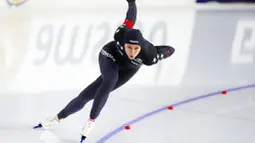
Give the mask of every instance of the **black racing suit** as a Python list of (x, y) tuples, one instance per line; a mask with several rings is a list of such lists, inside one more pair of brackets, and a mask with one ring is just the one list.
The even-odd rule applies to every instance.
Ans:
[(90, 116), (91, 119), (96, 119), (99, 115), (105, 104), (109, 96), (110, 92), (118, 88), (124, 84), (131, 79), (134, 75), (140, 68), (143, 64), (146, 65), (152, 65), (156, 64), (160, 60), (166, 58), (170, 56), (174, 53), (174, 48), (167, 46), (155, 46), (145, 39), (141, 46), (141, 51), (138, 55), (134, 60), (130, 60), (127, 56), (124, 49), (124, 37), (125, 33), (130, 29), (132, 29), (136, 21), (137, 11), (136, 2), (128, 2), (128, 10), (123, 24), (119, 26), (114, 34), (114, 40), (109, 42), (104, 46), (100, 52), (99, 57), (99, 62), (101, 75), (92, 83), (87, 87), (75, 98), (58, 114), (58, 118), (62, 119), (82, 109), (87, 102), (93, 99), (94, 100), (91, 111)]

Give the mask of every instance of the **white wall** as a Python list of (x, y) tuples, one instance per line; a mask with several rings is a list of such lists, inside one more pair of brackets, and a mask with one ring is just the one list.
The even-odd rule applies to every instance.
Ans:
[[(90, 4), (84, 2), (82, 4), (77, 1), (60, 1), (47, 0), (43, 1), (35, 0), (31, 0), (20, 7), (11, 9), (3, 8), (0, 9), (0, 72), (0, 90), (21, 91), (39, 91), (68, 89), (73, 90), (83, 88), (96, 78), (99, 74), (97, 59), (98, 53), (100, 49), (106, 42), (110, 41), (117, 26), (122, 22), (125, 17), (127, 8), (126, 1), (109, 1), (109, 8), (105, 1), (101, 1), (104, 7), (98, 8), (92, 7), (100, 1), (86, 1)], [(176, 50), (175, 54), (169, 59), (162, 61), (162, 64), (150, 67), (143, 67), (140, 71), (128, 84), (138, 84), (146, 86), (156, 86), (160, 85), (169, 86), (178, 86), (182, 83), (187, 67), (189, 56), (195, 17), (196, 8), (191, 6), (191, 0), (173, 1), (161, 0), (162, 4), (157, 0), (158, 5), (154, 5), (155, 1), (151, 1), (139, 0), (138, 19), (135, 27), (141, 29), (148, 40), (155, 44), (167, 44), (173, 46)], [(80, 53), (87, 50), (80, 61), (74, 64), (70, 64), (70, 57), (79, 57)], [(63, 59), (69, 58), (63, 63), (58, 63), (58, 58)], [(60, 4), (67, 6), (73, 6), (73, 8), (60, 8)], [(189, 8), (179, 6), (189, 5)], [(111, 3), (115, 3), (116, 5), (112, 7)], [(70, 43), (74, 43), (70, 49)], [(70, 54), (72, 47), (74, 52)], [(41, 65), (37, 62), (41, 60)]]
[[(31, 10), (21, 9), (14, 9), (1, 14), (2, 29), (6, 32), (1, 33), (3, 39), (1, 43), (2, 54), (1, 59), (2, 63), (0, 67), (2, 72), (0, 78), (3, 86), (7, 89), (14, 91), (27, 91), (73, 89), (80, 89), (95, 79), (99, 74), (97, 60), (98, 52), (105, 43), (113, 39), (113, 34), (118, 25), (125, 19), (126, 9), (119, 10), (111, 8), (109, 11), (91, 10), (81, 10), (75, 11), (70, 9), (64, 10), (58, 9), (54, 11), (41, 10), (29, 9)], [(176, 48), (176, 52), (172, 58), (164, 61), (160, 65), (149, 67), (145, 67), (127, 84), (159, 85), (178, 86), (181, 82), (186, 68), (192, 31), (194, 15), (194, 10), (180, 11), (174, 11), (165, 9), (165, 11), (149, 10), (140, 10), (136, 27), (141, 29), (148, 40), (155, 44), (166, 44), (171, 45)], [(61, 64), (57, 63), (58, 55), (62, 58), (65, 58), (70, 48), (73, 36), (75, 40), (74, 51), (74, 57), (77, 57), (82, 51), (87, 50), (81, 61), (76, 64), (70, 64), (70, 59)], [(41, 64), (36, 64), (36, 61), (43, 59), (48, 52), (47, 59)], [(75, 27), (78, 28), (76, 32), (76, 37), (71, 35), (75, 33)], [(38, 33), (45, 27), (43, 34)], [(162, 66), (160, 70), (158, 66)]]
[[(24, 7), (43, 7), (47, 8), (52, 7), (59, 7), (57, 8), (64, 7), (99, 7), (99, 4), (104, 6), (105, 7), (120, 6), (125, 6), (126, 0), (64, 0), (60, 1), (56, 0), (28, 0)], [(196, 1), (194, 0), (137, 0), (137, 3), (141, 6), (174, 6), (189, 5), (194, 3)], [(5, 5), (5, 1), (1, 1), (0, 4), (0, 6), (4, 6)]]

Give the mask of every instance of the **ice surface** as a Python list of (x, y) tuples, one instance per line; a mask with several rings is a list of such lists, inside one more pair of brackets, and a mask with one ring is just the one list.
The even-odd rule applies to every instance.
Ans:
[[(112, 136), (105, 142), (114, 143), (204, 143), (245, 143), (254, 143), (255, 139), (254, 135), (255, 129), (255, 101), (255, 88), (249, 88), (229, 92), (225, 95), (220, 94), (206, 98), (201, 99), (174, 107), (174, 110), (164, 110), (158, 113), (143, 119), (131, 125), (131, 130), (122, 130)], [(88, 117), (92, 101), (89, 102), (84, 109), (62, 121), (61, 124), (56, 125), (53, 129), (45, 131), (41, 129), (37, 130), (32, 129), (39, 121), (47, 117), (55, 114), (60, 110), (74, 97), (80, 92), (78, 91), (63, 91), (59, 92), (55, 92), (28, 94), (10, 94), (6, 93), (0, 95), (0, 110), (1, 114), (0, 121), (0, 142), (11, 143), (23, 142), (30, 143), (78, 143), (80, 136), (80, 129)], [(208, 88), (183, 87), (178, 89), (174, 88), (147, 88), (143, 87), (139, 88), (132, 88), (124, 87), (112, 93), (106, 105), (98, 119), (95, 128), (86, 143), (95, 143), (116, 129), (128, 122), (150, 112), (184, 100), (222, 90), (220, 87)]]

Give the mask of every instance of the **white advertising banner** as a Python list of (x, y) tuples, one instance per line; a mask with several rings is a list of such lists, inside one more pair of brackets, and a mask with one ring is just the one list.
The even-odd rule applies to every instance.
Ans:
[[(113, 40), (113, 35), (117, 26), (125, 19), (126, 10), (120, 10), (109, 9), (109, 11), (97, 11), (57, 10), (53, 12), (45, 10), (25, 11), (8, 12), (4, 15), (1, 15), (1, 33), (0, 54), (1, 52), (0, 72), (0, 82), (2, 89), (8, 89), (12, 91), (22, 91), (67, 90), (73, 90), (83, 88), (99, 76), (98, 53), (105, 43)], [(138, 19), (135, 28), (140, 28), (144, 35), (144, 37), (156, 45), (166, 44), (173, 46), (176, 50), (175, 54), (170, 58), (157, 65), (148, 67), (144, 66), (134, 77), (128, 84), (137, 84), (146, 86), (153, 85), (178, 86), (181, 82), (186, 70), (194, 16), (194, 12), (190, 10), (184, 11), (138, 11)]]

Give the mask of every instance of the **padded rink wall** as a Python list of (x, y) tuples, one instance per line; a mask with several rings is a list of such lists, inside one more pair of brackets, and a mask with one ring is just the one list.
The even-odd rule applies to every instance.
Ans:
[[(103, 2), (104, 7), (96, 5), (99, 1), (84, 1), (81, 3), (74, 1), (62, 1), (63, 6), (53, 1), (28, 1), (19, 7), (8, 7), (5, 3), (1, 2), (0, 17), (0, 38), (0, 92), (35, 92), (50, 91), (79, 90), (83, 88), (96, 78), (99, 74), (97, 58), (99, 51), (106, 42), (113, 39), (113, 34), (118, 25), (122, 22), (125, 17), (127, 6), (125, 2), (111, 0), (109, 3)], [(156, 44), (169, 44), (176, 48), (176, 53), (169, 59), (164, 61), (158, 65), (150, 67), (143, 67), (139, 73), (128, 83), (129, 86), (138, 85), (146, 87), (157, 86), (175, 87), (208, 85), (209, 86), (225, 86), (230, 87), (241, 84), (247, 84), (252, 83), (255, 79), (255, 9), (255, 5), (195, 5), (193, 1), (180, 1), (178, 2), (162, 0), (156, 4), (152, 2), (148, 3), (142, 0), (138, 2), (138, 20), (135, 27), (141, 29), (147, 39)]]

